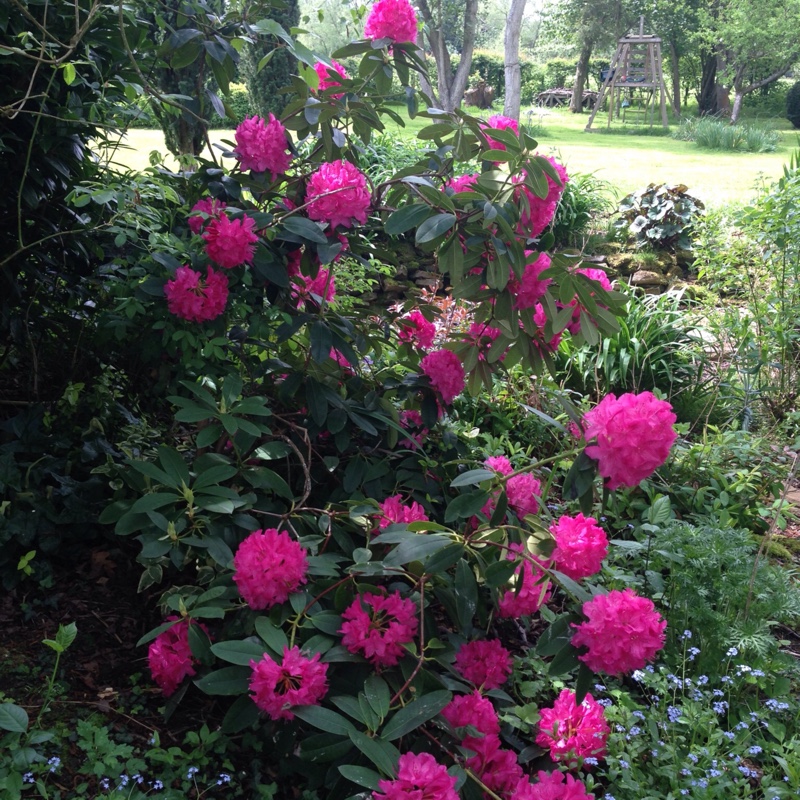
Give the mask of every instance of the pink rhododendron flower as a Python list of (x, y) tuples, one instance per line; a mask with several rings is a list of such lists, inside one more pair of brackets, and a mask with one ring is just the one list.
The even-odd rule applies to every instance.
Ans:
[(477, 183), (479, 176), (478, 172), (471, 174), (467, 174), (451, 178), (445, 183), (445, 188), (451, 188), (455, 194), (456, 193), (466, 191), (472, 188)]
[[(498, 612), (500, 617), (513, 617), (528, 616), (536, 612), (550, 597), (550, 590), (549, 581), (544, 580), (546, 575), (539, 567), (534, 565), (530, 557), (520, 544), (511, 544), (506, 558), (513, 560), (521, 553), (525, 553), (526, 557), (515, 571), (515, 586), (505, 591), (498, 602)], [(523, 582), (519, 589), (519, 581)]]
[(537, 239), (553, 220), (557, 207), (557, 203), (539, 197), (524, 184), (525, 175), (519, 175), (512, 178), (512, 182), (519, 185), (514, 194), (515, 201), (520, 207), (520, 219), (516, 231), (519, 236), (528, 239)]
[(625, 393), (618, 398), (612, 394), (608, 395), (593, 409), (586, 413), (584, 420), (584, 434), (587, 442), (597, 442), (586, 447), (586, 454), (598, 462), (598, 471), (606, 480), (607, 487), (612, 490), (622, 486), (635, 486), (665, 463), (677, 435), (672, 427), (677, 419), (670, 404), (655, 397), (651, 392), (646, 391), (639, 394)]
[(249, 683), (249, 688), (255, 705), (264, 712), (273, 720), (285, 719), (290, 721), (295, 716), (291, 709), (300, 705), (317, 705), (327, 692), (328, 688), (327, 679), (328, 664), (320, 662), (321, 653), (317, 653), (309, 657), (303, 655), (298, 647), (284, 647), (282, 662), (278, 663), (265, 654), (261, 661), (250, 661), (252, 672)]
[(578, 631), (571, 640), (575, 647), (587, 646), (588, 652), (578, 657), (594, 671), (617, 675), (643, 668), (664, 645), (666, 622), (656, 610), (652, 601), (638, 595), (630, 588), (623, 591), (613, 590), (605, 595), (599, 595), (583, 604), (582, 611), (587, 621), (572, 626)]
[(288, 169), (291, 161), (291, 155), (288, 148), (285, 126), (270, 112), (268, 120), (255, 116), (247, 118), (237, 126), (235, 133), (236, 146), (234, 152), (239, 161), (242, 170), (251, 170), (258, 173), (271, 172), (273, 181)]
[(406, 651), (402, 645), (412, 641), (417, 631), (418, 623), (414, 602), (401, 597), (398, 591), (386, 596), (365, 593), (357, 597), (342, 616), (345, 621), (340, 630), (343, 635), (342, 643), (351, 653), (360, 654), (369, 660), (377, 667), (390, 667), (396, 665)]
[[(580, 268), (574, 271), (577, 274), (582, 274), (591, 280), (596, 281), (600, 284), (601, 288), (607, 291), (611, 291), (613, 287), (604, 270), (593, 268)], [(580, 314), (585, 310), (576, 297), (569, 305), (574, 308), (571, 320), (567, 327), (571, 334), (576, 335), (581, 330)], [(592, 292), (593, 298), (596, 294)]]
[(539, 501), (541, 494), (541, 482), (529, 473), (522, 473), (508, 479), (505, 486), (509, 505), (516, 513), (518, 517), (522, 518), (529, 514), (536, 514), (539, 508)]
[[(484, 736), (500, 734), (500, 723), (493, 705), (489, 700), (476, 691), (470, 694), (457, 696), (442, 710), (441, 714), (453, 728), (464, 728), (471, 726)], [(464, 740), (473, 740), (480, 737), (468, 736)]]
[(250, 263), (253, 258), (258, 237), (253, 231), (256, 222), (246, 214), (233, 221), (223, 214), (218, 218), (211, 220), (202, 238), (206, 241), (206, 252), (211, 259), (224, 268), (233, 268), (245, 263)]
[(228, 282), (226, 276), (208, 267), (205, 278), (198, 272), (185, 265), (176, 270), (175, 278), (166, 283), (164, 289), (168, 308), (171, 313), (192, 322), (205, 322), (215, 319), (225, 311), (228, 295)]
[(465, 376), (463, 366), (457, 355), (450, 350), (440, 349), (430, 353), (421, 360), (420, 365), (421, 371), (429, 377), (432, 387), (438, 391), (446, 405), (451, 404), (454, 398), (463, 391), (465, 384)]
[(398, 523), (407, 524), (417, 521), (428, 521), (429, 519), (425, 512), (423, 506), (415, 501), (408, 503), (404, 502), (402, 495), (398, 494), (388, 498), (381, 503), (382, 518), (379, 523), (379, 528), (383, 529), (392, 524)]
[(401, 342), (414, 342), (417, 347), (421, 349), (429, 349), (433, 343), (436, 333), (436, 327), (434, 323), (428, 321), (419, 310), (415, 310), (398, 320), (399, 327), (398, 336)]
[(538, 772), (538, 783), (531, 783), (526, 777), (518, 783), (513, 794), (513, 800), (595, 800), (595, 796), (588, 793), (584, 784), (578, 779), (569, 774), (565, 774), (557, 770), (550, 773), (543, 771)]
[(365, 24), (364, 34), (365, 38), (373, 40), (384, 39), (390, 39), (395, 42), (416, 42), (418, 25), (415, 11), (408, 0), (377, 0), (371, 8)]
[(366, 176), (352, 164), (345, 160), (323, 163), (309, 178), (306, 197), (308, 217), (314, 220), (330, 223), (331, 227), (341, 225), (347, 228), (351, 227), (354, 221), (364, 225), (370, 207), (371, 197)]
[(549, 749), (551, 758), (557, 762), (566, 762), (571, 768), (580, 766), (583, 758), (590, 757), (602, 757), (606, 751), (606, 744), (610, 731), (604, 715), (604, 708), (587, 693), (581, 704), (577, 706), (575, 692), (570, 689), (563, 689), (556, 700), (553, 707), (542, 709), (540, 713), (539, 731), (536, 737), (536, 743), (542, 747)]
[(561, 181), (560, 185), (553, 180), (550, 176), (545, 174), (548, 185), (548, 193), (546, 202), (556, 206), (569, 180), (566, 170), (561, 164), (551, 157), (546, 157), (554, 168)]
[(462, 744), (469, 749), (474, 751), (475, 755), (466, 760), (467, 768), (475, 772), (483, 783), (491, 790), (498, 794), (505, 796), (510, 794), (523, 776), (523, 772), (517, 761), (517, 757), (514, 751), (502, 748), (499, 737), (495, 735), (480, 737), (466, 737)]
[(490, 456), (484, 461), (484, 465), (488, 468), (497, 472), (504, 476), (510, 475), (514, 470), (508, 458), (503, 455), (498, 456)]
[[(501, 334), (501, 329), (489, 326), (487, 323), (473, 323), (469, 325), (468, 333), (468, 337), (475, 345), (479, 351), (478, 359), (482, 361), (486, 360), (488, 351), (492, 344)], [(505, 357), (505, 354), (500, 358), (501, 362)]]
[[(190, 624), (196, 624), (187, 619), (182, 620), (160, 634), (151, 643), (148, 650), (148, 664), (154, 681), (160, 688), (164, 697), (171, 697), (185, 677), (195, 675), (194, 665), (196, 661), (192, 655), (188, 637)], [(167, 621), (179, 619), (172, 615)], [(205, 626), (201, 625), (202, 630), (207, 631)]]
[(489, 117), (486, 125), (481, 125), (482, 130), (486, 133), (488, 142), (492, 149), (505, 151), (507, 149), (505, 144), (492, 138), (489, 134), (489, 129), (505, 130), (509, 130), (518, 136), (519, 134), (519, 125), (517, 121), (500, 113)]
[(286, 533), (272, 528), (252, 532), (239, 546), (233, 559), (234, 571), (233, 579), (241, 595), (250, 607), (256, 610), (268, 609), (287, 600), (289, 596), (307, 581), (306, 575), (308, 567), (306, 550)]
[(552, 283), (551, 279), (540, 279), (540, 274), (551, 267), (551, 260), (546, 253), (535, 254), (531, 251), (525, 251), (526, 257), (537, 255), (536, 259), (526, 264), (521, 280), (514, 279), (509, 287), (516, 296), (515, 307), (521, 310), (535, 307), (540, 299), (545, 296), (548, 286)]
[(192, 232), (197, 235), (201, 233), (208, 221), (203, 215), (207, 215), (210, 217), (219, 217), (222, 211), (227, 207), (226, 203), (215, 198), (207, 197), (203, 197), (192, 207), (188, 220), (188, 224)]
[(576, 517), (562, 516), (549, 529), (555, 539), (556, 547), (551, 556), (556, 569), (574, 580), (579, 580), (592, 575), (600, 571), (603, 559), (608, 555), (608, 539), (605, 532), (592, 517), (587, 518), (580, 512)]
[(477, 640), (462, 645), (457, 654), (454, 663), (455, 670), (466, 680), (485, 691), (498, 688), (505, 683), (512, 671), (512, 657), (508, 650), (496, 639), (490, 640)]
[(460, 800), (455, 789), (456, 777), (449, 775), (445, 766), (437, 762), (432, 755), (425, 753), (415, 754), (410, 752), (401, 755), (398, 761), (397, 780), (380, 780), (378, 785), (381, 793), (373, 792), (373, 800)]
[[(330, 88), (341, 86), (341, 82), (336, 79), (336, 74), (343, 79), (348, 79), (349, 76), (343, 66), (333, 59), (331, 68), (321, 62), (315, 62), (314, 69), (319, 78), (318, 92), (322, 92)], [(333, 99), (338, 99), (342, 97), (344, 93), (333, 93), (329, 96)]]
[(295, 292), (298, 308), (302, 307), (308, 300), (313, 300), (313, 296), (323, 298), (328, 305), (335, 301), (336, 295), (335, 275), (330, 271), (326, 269), (319, 269), (316, 277), (314, 278), (301, 274), (297, 275), (297, 287)]
[(537, 304), (534, 309), (533, 322), (537, 328), (537, 332), (533, 339), (533, 344), (542, 352), (552, 352), (556, 350), (560, 343), (562, 336), (560, 332), (551, 337), (549, 340), (545, 338), (545, 327), (548, 321), (544, 308), (542, 304)]

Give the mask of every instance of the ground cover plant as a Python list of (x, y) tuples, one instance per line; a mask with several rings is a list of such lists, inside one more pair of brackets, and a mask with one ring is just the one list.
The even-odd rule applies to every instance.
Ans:
[[(614, 289), (606, 276), (555, 244), (575, 244), (594, 185), (570, 189), (570, 173), (512, 119), (433, 111), (410, 83), (421, 62), (413, 10), (405, 0), (379, 0), (366, 19), (365, 37), (333, 55), (355, 66), (324, 62), (270, 22), (233, 22), (215, 37), (267, 30), (299, 59), (293, 100), (281, 116), (245, 118), (216, 152), (173, 174), (159, 166), (138, 176), (104, 175), (74, 186), (68, 202), (99, 213), (97, 268), (87, 281), (86, 330), (106, 379), (95, 388), (71, 380), (40, 426), (81, 442), (41, 474), (13, 424), (3, 453), (2, 520), (57, 513), (47, 481), (78, 492), (68, 479), (79, 463), (105, 491), (101, 550), (93, 549), (89, 576), (110, 607), (119, 583), (141, 592), (130, 604), (120, 645), (136, 670), (125, 689), (108, 687), (80, 620), (63, 619), (42, 644), (35, 690), (20, 663), (0, 700), (0, 787), (12, 797), (138, 797), (491, 798), (727, 796), (792, 797), (798, 790), (793, 666), (773, 628), (796, 624), (797, 598), (791, 576), (752, 558), (752, 547), (753, 505), (775, 496), (792, 460), (746, 471), (772, 444), (748, 437), (707, 455), (678, 420), (660, 378), (675, 375), (702, 386), (692, 364), (663, 346), (649, 380), (649, 357), (633, 371), (633, 384), (563, 390), (560, 347), (583, 353), (639, 327), (653, 309)], [(407, 292), (394, 306), (367, 307), (339, 294), (390, 274), (411, 255), (425, 264), (429, 289)], [(11, 529), (3, 568), (23, 594), (35, 579), (63, 587), (68, 569), (37, 570), (44, 550)], [(420, 142), (397, 153), (377, 133), (395, 116), (398, 81)], [(160, 53), (181, 64), (231, 51), (199, 46), (215, 21), (205, 20)], [(93, 713), (72, 718), (60, 694), (78, 672), (92, 693)], [(15, 635), (59, 600), (55, 595), (21, 602)], [(120, 715), (143, 732), (101, 718), (124, 690)], [(680, 603), (693, 578), (706, 606)], [(709, 476), (687, 498), (687, 474)], [(96, 506), (86, 503), (75, 514), (96, 517)], [(672, 523), (690, 515), (704, 529)], [(145, 710), (162, 705), (164, 723)], [(763, 704), (777, 715), (751, 717)], [(742, 593), (750, 574), (755, 600)], [(19, 346), (8, 364), (24, 364)]]

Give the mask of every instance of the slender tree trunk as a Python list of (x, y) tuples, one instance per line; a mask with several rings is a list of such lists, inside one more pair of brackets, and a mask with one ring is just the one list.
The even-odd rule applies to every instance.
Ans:
[(505, 27), (504, 40), (505, 90), (504, 115), (519, 121), (521, 99), (521, 72), (519, 60), (519, 48), (522, 20), (527, 0), (512, 0)]
[(701, 116), (719, 114), (719, 108), (717, 86), (717, 79), (718, 57), (716, 53), (707, 51), (700, 54), (701, 62), (701, 83), (698, 98), (698, 105)]
[(736, 71), (733, 82), (734, 100), (731, 111), (731, 124), (736, 123), (740, 114), (743, 101), (746, 95), (763, 88), (773, 83), (785, 75), (791, 68), (796, 58), (792, 57), (792, 60), (780, 67), (764, 78), (758, 81), (745, 85), (744, 80), (746, 70), (744, 66), (739, 67)]
[(589, 69), (590, 62), (594, 44), (594, 39), (584, 39), (582, 44), (575, 75), (575, 81), (569, 106), (569, 110), (573, 113), (582, 113), (583, 109), (583, 94)]
[(671, 69), (672, 77), (673, 99), (673, 104), (675, 112), (680, 116), (681, 110), (681, 83), (680, 60), (674, 40), (669, 42), (670, 50)]

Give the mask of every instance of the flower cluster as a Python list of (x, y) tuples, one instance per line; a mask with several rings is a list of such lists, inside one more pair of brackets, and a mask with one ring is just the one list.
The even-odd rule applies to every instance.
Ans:
[(449, 179), (445, 184), (445, 188), (450, 188), (455, 193), (467, 191), (477, 183), (479, 177), (478, 173), (471, 173)]
[(407, 524), (418, 521), (427, 521), (429, 518), (425, 512), (423, 506), (415, 501), (406, 504), (400, 494), (389, 497), (380, 504), (381, 507), (382, 517), (379, 522), (379, 528), (383, 529), (394, 523)]
[(257, 610), (267, 609), (286, 601), (291, 594), (306, 582), (308, 563), (305, 549), (285, 532), (273, 529), (252, 532), (239, 546), (233, 560), (234, 570), (233, 578), (242, 596), (251, 608)]
[(270, 112), (268, 120), (255, 116), (247, 118), (236, 127), (235, 134), (236, 145), (234, 152), (239, 161), (242, 170), (251, 170), (258, 173), (271, 172), (273, 181), (288, 169), (291, 161), (291, 155), (288, 149), (285, 126)]
[(604, 595), (599, 595), (583, 604), (582, 612), (588, 621), (573, 626), (578, 630), (571, 640), (575, 647), (587, 647), (588, 651), (578, 657), (593, 671), (617, 675), (643, 668), (664, 645), (666, 622), (656, 610), (652, 601), (637, 595), (631, 588), (623, 591), (614, 590)]
[(512, 544), (509, 549), (508, 558), (512, 560), (523, 554), (522, 562), (515, 572), (515, 585), (503, 593), (498, 604), (498, 612), (500, 617), (513, 617), (528, 616), (536, 612), (550, 596), (550, 589), (549, 582), (545, 580), (545, 573), (538, 566), (534, 566), (531, 558), (520, 544)]
[(534, 308), (545, 294), (552, 281), (548, 278), (540, 279), (540, 274), (551, 267), (551, 260), (547, 254), (530, 251), (525, 251), (526, 258), (536, 255), (535, 260), (528, 262), (525, 267), (521, 280), (512, 282), (511, 289), (515, 296), (515, 307), (520, 310)]
[[(191, 622), (187, 619), (182, 619), (173, 626), (159, 634), (150, 645), (148, 651), (148, 664), (154, 681), (160, 688), (165, 697), (170, 697), (176, 690), (185, 677), (195, 675), (194, 665), (196, 662), (192, 655), (188, 639)], [(168, 618), (168, 622), (179, 618), (173, 616)], [(200, 625), (205, 630), (205, 626)]]
[(246, 215), (234, 220), (223, 214), (209, 222), (203, 237), (206, 242), (206, 251), (209, 257), (219, 265), (227, 269), (233, 268), (243, 264), (252, 262), (258, 237), (254, 232), (255, 220)]
[(177, 269), (174, 279), (167, 281), (164, 288), (168, 310), (175, 315), (192, 322), (204, 322), (213, 320), (224, 312), (228, 297), (228, 282), (225, 276), (208, 266), (204, 280), (202, 274), (185, 265)]
[(539, 771), (537, 775), (538, 780), (535, 784), (525, 779), (519, 783), (514, 794), (514, 800), (594, 800), (594, 795), (588, 793), (584, 784), (579, 780), (571, 775), (556, 771), (551, 772)]
[(580, 765), (580, 761), (588, 757), (596, 758), (605, 754), (607, 741), (610, 729), (604, 715), (604, 709), (590, 694), (586, 695), (580, 705), (576, 704), (576, 693), (569, 689), (563, 689), (551, 708), (543, 708), (540, 713), (539, 732), (536, 738), (536, 743), (549, 750), (551, 758), (557, 762), (566, 762), (571, 767)]
[[(336, 79), (337, 74), (341, 79), (348, 79), (349, 76), (343, 66), (334, 60), (330, 61), (332, 66), (328, 66), (319, 61), (314, 64), (314, 69), (319, 79), (318, 92), (322, 92), (328, 89), (341, 86), (340, 81)], [(333, 93), (330, 95), (332, 99), (340, 99), (344, 93)]]
[(208, 218), (216, 218), (220, 216), (223, 210), (227, 207), (226, 203), (215, 198), (207, 197), (203, 197), (192, 207), (188, 220), (189, 227), (194, 234), (199, 235), (207, 224)]
[(512, 657), (506, 648), (497, 639), (472, 641), (461, 646), (456, 655), (454, 665), (457, 672), (466, 680), (485, 691), (498, 688), (505, 683), (512, 671)]
[(328, 223), (333, 227), (340, 225), (348, 229), (356, 222), (365, 224), (371, 201), (366, 176), (352, 164), (345, 160), (324, 163), (309, 177), (306, 196), (308, 218)]
[(556, 569), (575, 580), (579, 580), (597, 573), (601, 568), (602, 562), (608, 553), (608, 538), (603, 530), (592, 517), (587, 518), (580, 512), (576, 517), (562, 516), (549, 528), (557, 544), (552, 556)]
[(398, 320), (399, 326), (398, 336), (401, 342), (412, 342), (420, 349), (427, 349), (432, 346), (436, 333), (436, 327), (434, 323), (428, 321), (419, 310), (415, 310)]
[(332, 271), (325, 269), (319, 269), (316, 276), (312, 278), (301, 273), (296, 276), (296, 287), (295, 292), (298, 308), (303, 306), (307, 302), (316, 298), (321, 298), (328, 304), (334, 303), (336, 296), (336, 288), (335, 277)]
[(512, 131), (515, 135), (519, 135), (519, 123), (514, 119), (501, 114), (497, 114), (489, 117), (486, 125), (481, 126), (486, 134), (488, 142), (492, 149), (505, 151), (507, 149), (505, 144), (491, 137), (487, 131), (491, 129)]
[(250, 661), (251, 672), (249, 686), (255, 705), (274, 720), (284, 719), (289, 720), (294, 718), (293, 707), (301, 705), (316, 705), (325, 695), (328, 689), (327, 678), (328, 664), (320, 663), (320, 652), (306, 658), (297, 646), (290, 648), (284, 647), (282, 662), (278, 663), (266, 655), (259, 661)]
[(655, 397), (651, 392), (646, 391), (639, 394), (625, 393), (618, 398), (612, 394), (608, 395), (593, 409), (586, 413), (584, 434), (587, 442), (597, 442), (586, 447), (587, 456), (598, 461), (598, 471), (606, 480), (607, 487), (612, 490), (622, 486), (636, 486), (665, 462), (676, 437), (673, 427), (676, 417), (670, 404)]
[(434, 389), (438, 391), (444, 403), (450, 405), (454, 398), (463, 391), (465, 384), (465, 375), (463, 366), (457, 355), (452, 350), (440, 349), (430, 353), (421, 360), (420, 367), (423, 373), (428, 376)]
[(455, 791), (456, 777), (449, 775), (445, 766), (437, 762), (433, 756), (428, 753), (415, 754), (410, 752), (401, 755), (398, 761), (397, 779), (391, 780), (380, 780), (378, 785), (381, 793), (373, 792), (373, 800), (459, 800), (457, 792)]
[(389, 39), (395, 42), (416, 42), (417, 34), (417, 19), (415, 11), (408, 0), (377, 0), (371, 8), (366, 20), (364, 32), (365, 38), (373, 40)]
[(509, 505), (515, 512), (519, 518), (529, 515), (536, 514), (539, 508), (539, 501), (541, 497), (541, 482), (530, 473), (522, 473), (509, 478), (506, 482), (506, 491)]
[(358, 596), (342, 615), (344, 620), (340, 632), (343, 636), (342, 643), (351, 653), (363, 655), (377, 667), (390, 667), (396, 665), (405, 652), (403, 645), (412, 641), (417, 631), (418, 625), (415, 606), (411, 600), (400, 596), (398, 591), (386, 596), (367, 593)]

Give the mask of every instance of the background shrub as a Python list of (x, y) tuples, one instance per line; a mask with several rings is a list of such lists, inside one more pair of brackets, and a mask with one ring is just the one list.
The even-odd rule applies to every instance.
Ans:
[(791, 88), (787, 94), (786, 101), (786, 117), (792, 124), (794, 128), (800, 128), (800, 81), (797, 81)]
[(780, 139), (779, 133), (765, 123), (750, 123), (740, 122), (734, 125), (728, 121), (711, 117), (687, 117), (682, 120), (680, 126), (672, 135), (678, 140), (694, 142), (700, 147), (712, 150), (722, 150), (761, 153), (762, 152), (774, 152)]

